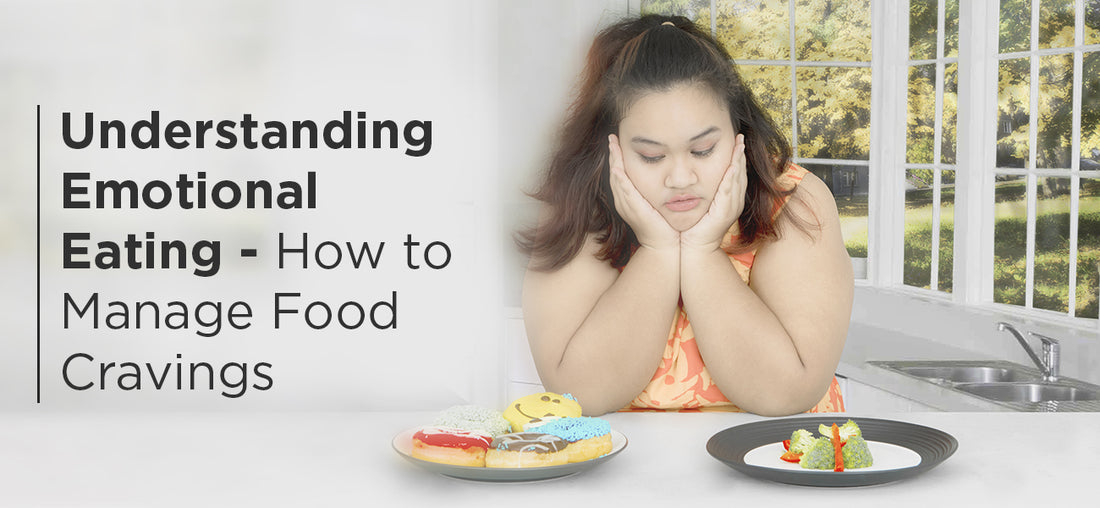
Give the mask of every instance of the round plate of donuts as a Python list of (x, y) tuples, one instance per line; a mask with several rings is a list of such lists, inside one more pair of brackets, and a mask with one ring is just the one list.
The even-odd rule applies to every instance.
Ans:
[(547, 392), (518, 398), (503, 412), (472, 405), (454, 406), (440, 413), (432, 424), (406, 430), (393, 438), (392, 447), (405, 459), (431, 472), (462, 479), (497, 482), (536, 481), (568, 476), (606, 462), (623, 450), (627, 444), (627, 438), (620, 432), (612, 430), (609, 423), (602, 419), (582, 416), (580, 406), (570, 395)]

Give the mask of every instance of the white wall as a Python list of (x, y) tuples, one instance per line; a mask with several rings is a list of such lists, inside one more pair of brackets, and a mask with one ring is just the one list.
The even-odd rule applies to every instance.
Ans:
[[(507, 2), (477, 1), (171, 1), (57, 2), (12, 0), (0, 5), (0, 281), (0, 409), (89, 410), (134, 409), (428, 409), (461, 402), (493, 403), (500, 397), (501, 335), (495, 319), (501, 302), (501, 192), (497, 146), (506, 142), (500, 138), (497, 61), (500, 26), (513, 23), (539, 24), (544, 16), (513, 20), (499, 14)], [(73, 150), (61, 143), (60, 120), (63, 110), (135, 122), (156, 108), (166, 120), (234, 119), (249, 112), (264, 120), (333, 119), (343, 110), (366, 111), (369, 119), (428, 120), (434, 122), (431, 154), (418, 158), (387, 150)], [(64, 210), (61, 206), (61, 173), (89, 170), (101, 179), (172, 180), (180, 173), (208, 172), (208, 179), (302, 179), (307, 169), (319, 172), (319, 207), (315, 210)], [(252, 327), (203, 338), (191, 331), (97, 329), (83, 321), (65, 329), (62, 324), (62, 294), (84, 297), (97, 290), (105, 300), (247, 301), (256, 312)], [(219, 239), (223, 245), (222, 271), (216, 277), (200, 278), (181, 270), (62, 270), (60, 237), (63, 231), (89, 231), (95, 242), (153, 230), (159, 239)], [(159, 370), (181, 362), (272, 364), (273, 388), (232, 399), (210, 390), (152, 389), (147, 378), (141, 390), (72, 390), (61, 379), (63, 360), (78, 352), (96, 357), (77, 368), (80, 381), (97, 380), (98, 363), (147, 362)], [(399, 292), (399, 329), (315, 332), (302, 324), (273, 329), (273, 292), (295, 291), (336, 304), (353, 298), (367, 305)], [(387, 242), (386, 257), (378, 270), (278, 270), (275, 252), (278, 233), (309, 233), (313, 241)], [(424, 242), (445, 241), (453, 251), (452, 265), (438, 272), (406, 270), (402, 242), (408, 232)], [(42, 105), (41, 343), (37, 336), (37, 242), (36, 105)], [(248, 247), (260, 250), (257, 259), (244, 259), (232, 253)]]

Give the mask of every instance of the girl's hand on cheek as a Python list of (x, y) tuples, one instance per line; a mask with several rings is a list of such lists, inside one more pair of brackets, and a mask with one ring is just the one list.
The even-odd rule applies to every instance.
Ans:
[(708, 251), (718, 249), (729, 228), (737, 221), (743, 210), (747, 185), (747, 167), (743, 134), (737, 134), (731, 162), (723, 176), (706, 214), (691, 228), (681, 234), (681, 247)]
[(672, 228), (664, 218), (641, 194), (625, 172), (622, 153), (617, 136), (611, 133), (609, 140), (610, 185), (616, 210), (632, 229), (640, 244), (644, 247), (656, 249), (679, 248), (680, 240), (680, 233)]

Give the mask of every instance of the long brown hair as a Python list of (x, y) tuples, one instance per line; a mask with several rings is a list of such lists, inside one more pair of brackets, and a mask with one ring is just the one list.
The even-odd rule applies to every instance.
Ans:
[(739, 218), (740, 234), (735, 250), (747, 250), (778, 235), (773, 215), (775, 202), (793, 191), (781, 189), (775, 180), (782, 168), (786, 168), (791, 152), (790, 146), (741, 79), (727, 52), (717, 41), (686, 18), (678, 16), (649, 15), (623, 20), (600, 31), (588, 53), (575, 101), (570, 108), (553, 156), (533, 197), (549, 205), (550, 216), (540, 224), (517, 235), (519, 247), (534, 258), (534, 269), (556, 270), (578, 254), (588, 233), (596, 233), (601, 246), (597, 256), (617, 267), (624, 267), (639, 243), (630, 227), (616, 212), (609, 182), (607, 137), (617, 132), (620, 120), (633, 102), (643, 94), (667, 90), (684, 83), (703, 84), (727, 105), (734, 129), (745, 136), (748, 181), (744, 210)]

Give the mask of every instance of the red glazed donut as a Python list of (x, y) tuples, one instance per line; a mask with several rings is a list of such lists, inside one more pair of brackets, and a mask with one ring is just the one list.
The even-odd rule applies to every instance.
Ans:
[(421, 427), (413, 436), (412, 457), (433, 462), (456, 465), (479, 467), (484, 467), (486, 452), (493, 439), (490, 435), (475, 431), (468, 431), (455, 428), (438, 426)]

